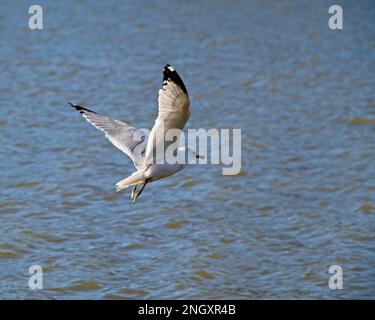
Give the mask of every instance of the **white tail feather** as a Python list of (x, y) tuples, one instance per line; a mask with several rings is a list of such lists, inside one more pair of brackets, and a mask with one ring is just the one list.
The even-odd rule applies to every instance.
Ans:
[(125, 179), (122, 180), (116, 183), (116, 191), (118, 192), (130, 186), (135, 185), (142, 184), (144, 183), (146, 179), (144, 175), (144, 171), (137, 171)]

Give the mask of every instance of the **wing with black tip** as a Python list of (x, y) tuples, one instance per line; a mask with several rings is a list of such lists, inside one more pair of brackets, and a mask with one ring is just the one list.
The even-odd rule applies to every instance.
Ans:
[[(145, 165), (149, 164), (155, 161), (155, 148), (157, 144), (164, 143), (164, 150), (166, 150), (170, 142), (165, 141), (165, 135), (169, 129), (178, 129), (182, 130), (189, 118), (191, 111), (188, 93), (184, 84), (181, 78), (175, 69), (168, 64), (164, 67), (163, 74), (163, 82), (162, 87), (159, 91), (158, 102), (158, 116), (150, 133), (146, 149)], [(160, 129), (164, 125), (164, 130)]]
[(91, 124), (98, 129), (104, 132), (105, 136), (112, 144), (131, 158), (135, 166), (139, 170), (143, 169), (145, 148), (147, 141), (147, 136), (145, 132), (139, 129), (137, 129), (124, 122), (101, 115), (93, 111), (83, 107), (69, 103), (74, 108)]

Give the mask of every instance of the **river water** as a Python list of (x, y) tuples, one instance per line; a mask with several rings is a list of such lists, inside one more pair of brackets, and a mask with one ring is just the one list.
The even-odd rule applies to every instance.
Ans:
[[(0, 299), (110, 299), (153, 298), (264, 299), (375, 298), (375, 95), (374, 26), (375, 10), (374, 1), (340, 1), (344, 11), (344, 30), (329, 30), (329, 1), (158, 1), (37, 1), (43, 8), (44, 30), (29, 30), (29, 1), (2, 1), (0, 16)], [(179, 72), (189, 91), (192, 107), (188, 128), (238, 128), (242, 130), (242, 170), (237, 176), (223, 176), (219, 165), (195, 166), (167, 179), (148, 185), (136, 205), (129, 204), (129, 192), (116, 194), (114, 184), (133, 172), (131, 161), (69, 107), (67, 101), (83, 104), (99, 112), (141, 127), (150, 128), (156, 116), (157, 89), (161, 86), (162, 66), (171, 63)], [(43, 290), (30, 290), (28, 286), (30, 265), (43, 267)], [(330, 265), (339, 265), (343, 271), (343, 290), (331, 290), (328, 285)]]

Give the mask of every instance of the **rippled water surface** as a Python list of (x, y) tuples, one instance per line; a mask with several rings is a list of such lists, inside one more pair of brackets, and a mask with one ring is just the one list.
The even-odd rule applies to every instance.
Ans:
[[(44, 30), (32, 31), (27, 28), (29, 1), (5, 1), (1, 3), (0, 26), (0, 298), (74, 299), (93, 298), (225, 298), (248, 299), (283, 298), (375, 298), (375, 95), (374, 26), (375, 10), (374, 1), (341, 1), (344, 11), (344, 29), (333, 31), (328, 28), (328, 7), (333, 3), (325, 1), (157, 1), (37, 1), (44, 8)], [(150, 127), (155, 119), (157, 91), (161, 84), (161, 69), (168, 62), (177, 68), (189, 91), (193, 109), (188, 128), (242, 128), (242, 170), (238, 176), (221, 176), (221, 166), (195, 166), (169, 178), (149, 185), (135, 205), (130, 205), (128, 192), (116, 194), (114, 184), (134, 171), (131, 162), (67, 105), (66, 100), (84, 104), (99, 112), (141, 127)], [(44, 290), (33, 291), (28, 288), (28, 268), (35, 264), (42, 266), (44, 273)], [(344, 289), (330, 291), (328, 267), (339, 264), (344, 270)]]

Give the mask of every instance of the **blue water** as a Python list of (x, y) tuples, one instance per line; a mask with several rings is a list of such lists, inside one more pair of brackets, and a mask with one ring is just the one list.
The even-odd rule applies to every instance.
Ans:
[[(344, 30), (328, 29), (328, 1), (147, 1), (37, 1), (44, 8), (44, 29), (31, 31), (28, 27), (30, 1), (5, 0), (0, 5), (0, 299), (59, 299), (183, 298), (236, 299), (375, 298), (375, 95), (374, 26), (375, 6), (373, 1), (340, 1), (344, 11)], [(198, 166), (186, 169), (177, 175), (148, 185), (136, 204), (131, 206), (128, 192), (116, 194), (114, 184), (133, 172), (132, 162), (65, 104), (69, 100), (139, 127), (151, 128), (157, 113), (157, 94), (162, 78), (161, 69), (168, 62), (177, 68), (188, 89), (192, 106), (188, 128), (242, 128), (242, 170), (238, 176), (221, 176), (221, 166)], [(44, 269), (43, 290), (29, 290), (29, 267), (35, 263)], [(335, 264), (343, 268), (343, 290), (330, 290), (328, 267)]]

